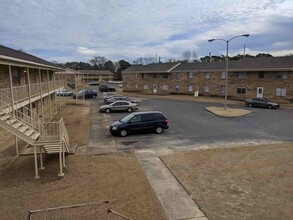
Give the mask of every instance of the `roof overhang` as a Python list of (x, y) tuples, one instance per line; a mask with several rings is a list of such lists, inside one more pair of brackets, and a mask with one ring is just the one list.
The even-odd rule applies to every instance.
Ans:
[(47, 65), (38, 63), (25, 60), (20, 59), (7, 56), (1, 55), (0, 56), (0, 64), (16, 66), (24, 67), (37, 68), (35, 67), (42, 69), (60, 70), (64, 70), (63, 68)]

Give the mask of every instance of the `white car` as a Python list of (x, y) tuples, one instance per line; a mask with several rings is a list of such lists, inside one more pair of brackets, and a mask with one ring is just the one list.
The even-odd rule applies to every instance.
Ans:
[(68, 89), (62, 88), (64, 89), (59, 89), (56, 93), (57, 96), (70, 96), (74, 95), (74, 93), (70, 91), (66, 90)]

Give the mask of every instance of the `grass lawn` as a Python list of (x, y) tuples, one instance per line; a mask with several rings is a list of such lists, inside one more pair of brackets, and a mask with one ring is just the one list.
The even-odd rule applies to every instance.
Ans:
[(292, 219), (293, 213), (293, 143), (285, 143), (287, 144), (269, 145), (224, 149), (213, 149), (184, 152), (166, 156), (161, 158), (189, 193), (194, 200), (210, 220), (229, 219), (252, 219), (256, 220), (269, 219)]
[[(58, 168), (58, 155), (50, 155), (45, 158), (44, 163), (46, 169), (40, 172), (41, 178), (37, 180), (34, 179), (34, 161), (33, 156), (22, 156), (18, 158), (12, 163), (10, 167), (0, 174), (0, 220), (23, 219), (28, 210), (33, 210), (61, 206), (65, 206), (90, 202), (107, 201), (111, 201), (106, 204), (94, 204), (79, 208), (72, 208), (61, 211), (48, 211), (33, 215), (31, 219), (122, 219), (113, 213), (107, 214), (108, 207), (109, 208), (132, 219), (147, 219), (154, 220), (167, 219), (164, 211), (143, 172), (142, 168), (132, 152), (127, 152), (104, 155), (67, 155), (66, 162), (68, 167), (63, 178), (57, 178)], [(70, 139), (70, 143), (74, 145), (83, 145), (87, 143), (89, 122), (89, 106), (85, 107), (70, 105), (72, 106), (66, 106), (56, 118), (64, 117)]]

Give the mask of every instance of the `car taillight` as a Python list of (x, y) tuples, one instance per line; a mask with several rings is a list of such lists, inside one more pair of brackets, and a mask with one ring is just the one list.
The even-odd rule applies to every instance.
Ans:
[(166, 118), (165, 123), (167, 126), (168, 124), (168, 120)]

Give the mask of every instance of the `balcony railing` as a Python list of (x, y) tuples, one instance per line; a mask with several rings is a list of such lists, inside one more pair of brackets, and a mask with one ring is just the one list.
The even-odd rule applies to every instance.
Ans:
[[(52, 90), (57, 89), (63, 86), (64, 85), (64, 81), (62, 80), (56, 80), (54, 84), (54, 81), (46, 82), (31, 84), (30, 83), (31, 97), (33, 97), (41, 94), (41, 92), (44, 93), (49, 92), (49, 87), (51, 91)], [(14, 101), (17, 102), (28, 99), (29, 97), (29, 86), (27, 85), (23, 85), (21, 86), (13, 87), (13, 91)], [(10, 88), (3, 88), (5, 89), (0, 89), (0, 93), (10, 98), (12, 98)]]

